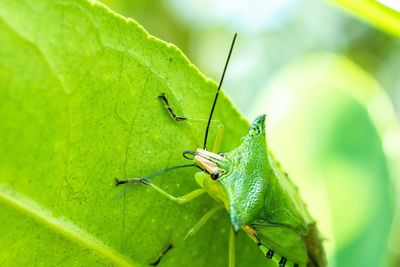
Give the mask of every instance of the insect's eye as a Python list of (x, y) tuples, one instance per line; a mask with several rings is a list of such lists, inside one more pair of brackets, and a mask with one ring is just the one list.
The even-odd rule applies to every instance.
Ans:
[(213, 180), (217, 180), (221, 175), (221, 173), (219, 172), (215, 172), (211, 174), (211, 177)]

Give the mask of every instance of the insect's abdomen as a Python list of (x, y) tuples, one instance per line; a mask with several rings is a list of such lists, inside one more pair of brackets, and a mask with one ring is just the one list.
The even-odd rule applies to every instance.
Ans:
[(274, 246), (273, 242), (268, 242), (257, 230), (257, 229), (251, 226), (244, 226), (243, 228), (247, 233), (256, 243), (259, 248), (267, 259), (276, 262), (279, 267), (306, 267), (306, 263), (303, 259), (303, 262), (291, 259), (290, 255), (283, 255), (283, 253), (279, 253), (274, 247)]
[(309, 230), (305, 236), (297, 234), (292, 230), (285, 227), (280, 227), (278, 226), (272, 227), (264, 225), (251, 225), (242, 227), (256, 243), (267, 259), (275, 261), (279, 267), (322, 267), (326, 266), (325, 254), (322, 245), (317, 229), (314, 223), (309, 225)]
[(287, 261), (289, 260), (285, 257), (277, 254), (273, 249), (269, 248), (261, 243), (262, 242), (258, 242), (258, 246), (266, 257), (268, 259), (275, 261), (278, 265), (280, 267), (299, 267), (301, 266), (299, 263)]

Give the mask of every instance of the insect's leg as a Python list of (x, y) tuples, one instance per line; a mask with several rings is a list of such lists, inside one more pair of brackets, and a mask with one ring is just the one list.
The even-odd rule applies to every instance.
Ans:
[(173, 244), (168, 244), (168, 246), (161, 251), (159, 257), (158, 255), (157, 259), (150, 263), (151, 266), (157, 266), (159, 264), (161, 260), (167, 253), (168, 252), (173, 248), (174, 248)]
[(185, 165), (180, 165), (171, 167), (161, 170), (160, 170), (145, 177), (139, 178), (132, 178), (125, 180), (121, 180), (115, 179), (115, 183), (117, 187), (118, 186), (122, 184), (142, 184), (146, 185), (173, 201), (179, 204), (182, 204), (190, 201), (197, 197), (206, 192), (206, 190), (204, 189), (197, 189), (183, 196), (177, 197), (174, 196), (166, 192), (152, 183), (150, 179), (156, 176), (158, 176), (166, 172), (179, 168), (194, 167), (197, 165), (193, 164), (183, 164)]
[(212, 149), (213, 152), (220, 152), (220, 150), (224, 133), (224, 125), (222, 123), (218, 123), (217, 130), (217, 134), (216, 132), (215, 138)]
[(165, 107), (170, 114), (173, 118), (176, 121), (180, 121), (187, 120), (187, 118), (182, 116), (177, 115), (170, 105), (164, 93), (163, 93), (157, 97), (163, 102), (163, 103)]
[(201, 189), (197, 189), (182, 196), (176, 197), (170, 194), (158, 187), (149, 180), (150, 179), (144, 178), (130, 178), (132, 179), (121, 181), (117, 181), (117, 185), (124, 183), (142, 184), (147, 186), (164, 196), (173, 201), (179, 204), (183, 204), (190, 201), (206, 192), (206, 190), (202, 188)]
[(213, 208), (203, 215), (203, 216), (188, 232), (185, 236), (184, 239), (186, 239), (193, 235), (219, 210), (223, 209), (223, 207), (224, 206), (220, 205)]
[(233, 227), (230, 228), (229, 246), (229, 267), (234, 267), (235, 265), (235, 233)]
[(158, 192), (164, 196), (178, 204), (183, 204), (189, 202), (199, 196), (205, 193), (207, 191), (206, 190), (202, 188), (200, 189), (196, 189), (182, 196), (176, 197), (166, 192), (149, 181), (150, 183), (147, 182), (146, 185), (147, 185), (154, 190)]
[[(163, 103), (166, 109), (170, 114), (175, 121), (181, 121), (188, 120), (196, 122), (205, 122), (208, 120), (204, 119), (189, 118), (177, 115), (173, 108), (170, 105), (164, 93), (163, 93), (157, 97), (163, 102)], [(213, 120), (210, 122), (217, 123), (218, 123), (217, 137), (220, 130), (221, 127), (222, 129), (222, 134), (223, 132), (223, 127), (222, 123), (217, 120)], [(215, 146), (218, 148), (221, 146), (219, 146), (221, 142), (220, 139), (217, 143), (217, 145), (219, 141), (219, 145)], [(222, 137), (223, 133), (221, 136), (221, 140), (222, 138)], [(214, 150), (212, 151), (216, 151), (218, 150)]]

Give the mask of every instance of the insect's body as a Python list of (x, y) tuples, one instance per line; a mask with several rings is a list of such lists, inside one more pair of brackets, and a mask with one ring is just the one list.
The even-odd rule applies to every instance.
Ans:
[[(279, 267), (292, 266), (322, 267), (326, 265), (324, 251), (315, 225), (299, 195), (297, 189), (282, 170), (269, 151), (266, 141), (265, 130), (265, 115), (261, 115), (254, 120), (248, 133), (244, 138), (242, 144), (234, 150), (224, 153), (215, 153), (206, 150), (208, 132), (212, 116), (236, 36), (235, 35), (210, 114), (206, 130), (203, 149), (184, 151), (184, 157), (195, 161), (195, 164), (179, 165), (165, 169), (141, 178), (133, 178), (126, 180), (116, 180), (116, 185), (131, 183), (141, 183), (146, 185), (179, 204), (186, 203), (206, 192), (220, 204), (207, 212), (187, 234), (184, 239), (194, 234), (222, 205), (228, 211), (234, 231), (242, 229), (253, 239), (267, 258), (276, 261)], [(173, 196), (153, 184), (150, 179), (163, 173), (174, 169), (197, 166), (204, 171), (196, 174), (195, 178), (201, 188), (180, 197)], [(177, 121), (183, 121), (188, 118), (176, 115), (164, 94), (159, 96), (172, 117)], [(233, 231), (230, 233), (229, 266), (234, 266)], [(151, 265), (157, 265), (161, 259), (173, 246), (170, 244)], [(195, 158), (186, 156), (189, 154)]]
[[(195, 161), (205, 172), (196, 173), (196, 181), (215, 199), (223, 204), (230, 216), (231, 223), (236, 231), (242, 228), (251, 236), (266, 256), (277, 261), (280, 266), (323, 266), (324, 259), (317, 256), (321, 251), (321, 244), (312, 219), (300, 198), (296, 188), (278, 165), (268, 150), (265, 135), (265, 114), (256, 118), (242, 144), (237, 148), (229, 152), (221, 154), (212, 153), (198, 148), (195, 154)], [(210, 179), (210, 173), (216, 180)]]

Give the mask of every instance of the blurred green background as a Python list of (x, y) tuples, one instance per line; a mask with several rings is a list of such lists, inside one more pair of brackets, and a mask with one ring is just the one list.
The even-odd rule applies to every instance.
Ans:
[(328, 251), (330, 266), (400, 266), (400, 249), (397, 244), (400, 239), (400, 221), (398, 212), (400, 171), (400, 132), (398, 122), (400, 111), (400, 2), (387, 0), (376, 1), (368, 0), (341, 0), (329, 2), (309, 0), (276, 0), (272, 1), (218, 0), (151, 0), (102, 0), (105, 4), (123, 15), (137, 20), (150, 34), (177, 45), (204, 74), (216, 80), (220, 77), (233, 33), (238, 32), (239, 36), (224, 84), (224, 89), (237, 107), (251, 121), (257, 114), (267, 113), (267, 125), (271, 148), (300, 188), (301, 193), (319, 224)]

